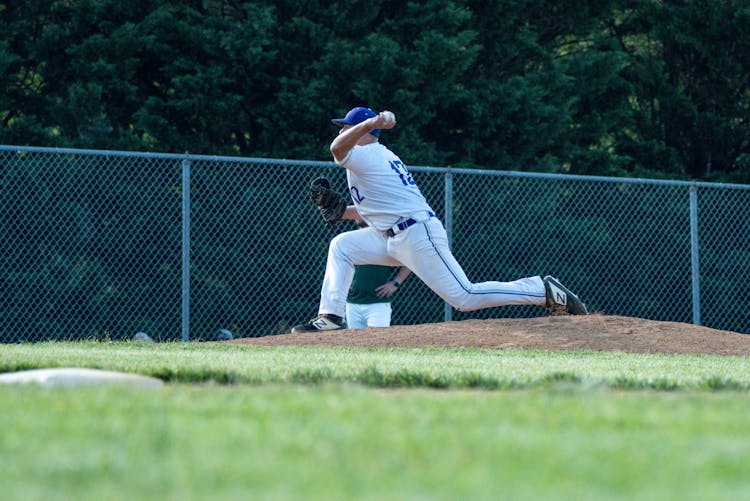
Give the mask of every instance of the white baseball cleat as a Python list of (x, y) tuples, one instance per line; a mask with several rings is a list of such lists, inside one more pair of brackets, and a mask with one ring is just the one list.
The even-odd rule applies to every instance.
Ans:
[(545, 286), (546, 296), (546, 308), (551, 313), (561, 313), (575, 315), (588, 315), (586, 305), (573, 293), (563, 285), (560, 281), (553, 277), (548, 275), (543, 280)]
[(299, 333), (323, 331), (343, 329), (344, 327), (343, 319), (338, 316), (330, 314), (321, 314), (308, 322), (300, 325), (294, 326), (291, 332), (294, 333)]

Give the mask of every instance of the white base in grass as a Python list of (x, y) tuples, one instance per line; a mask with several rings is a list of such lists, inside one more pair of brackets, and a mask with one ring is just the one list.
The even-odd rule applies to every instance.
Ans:
[(37, 384), (43, 387), (105, 386), (115, 385), (154, 388), (164, 385), (163, 381), (157, 378), (128, 373), (82, 368), (48, 368), (0, 374), (0, 384)]

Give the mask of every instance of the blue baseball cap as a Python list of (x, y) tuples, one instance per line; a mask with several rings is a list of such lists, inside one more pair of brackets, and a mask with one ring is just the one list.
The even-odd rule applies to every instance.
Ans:
[[(348, 112), (344, 118), (336, 118), (332, 119), (332, 123), (339, 126), (348, 125), (354, 126), (370, 118), (377, 116), (377, 114), (371, 109), (363, 107), (355, 107)], [(376, 137), (380, 136), (380, 129), (374, 129), (369, 133)]]

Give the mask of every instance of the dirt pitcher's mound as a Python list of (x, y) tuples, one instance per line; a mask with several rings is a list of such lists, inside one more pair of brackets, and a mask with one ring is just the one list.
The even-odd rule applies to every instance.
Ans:
[(750, 356), (750, 336), (682, 323), (657, 321), (626, 317), (593, 314), (586, 316), (553, 316), (525, 319), (505, 319), (471, 320), (430, 324), (393, 326), (388, 328), (349, 329), (325, 332), (236, 339), (225, 343), (271, 346), (276, 345), (313, 345), (358, 347), (453, 348), (575, 350), (616, 351), (635, 353), (664, 353)]

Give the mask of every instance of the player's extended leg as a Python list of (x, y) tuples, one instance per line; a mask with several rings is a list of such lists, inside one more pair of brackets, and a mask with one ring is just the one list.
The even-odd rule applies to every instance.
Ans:
[[(432, 218), (424, 222), (416, 225), (392, 238), (389, 247), (393, 255), (408, 267), (435, 292), (454, 307), (462, 311), (468, 311), (490, 307), (510, 305), (529, 305), (550, 306), (550, 295), (544, 281), (538, 275), (509, 282), (495, 282), (471, 283), (449, 249), (446, 232), (439, 220)], [(578, 299), (568, 291), (571, 304)], [(566, 312), (577, 313), (571, 307)]]
[(449, 304), (462, 311), (469, 311), (493, 306), (516, 305), (546, 305), (546, 296), (544, 284), (540, 277), (532, 277), (510, 282), (487, 282), (475, 284), (470, 281), (463, 270), (450, 251), (446, 233), (439, 220), (432, 218), (422, 223), (417, 224), (390, 239), (389, 246), (393, 256), (400, 260), (416, 274), (420, 279)]

